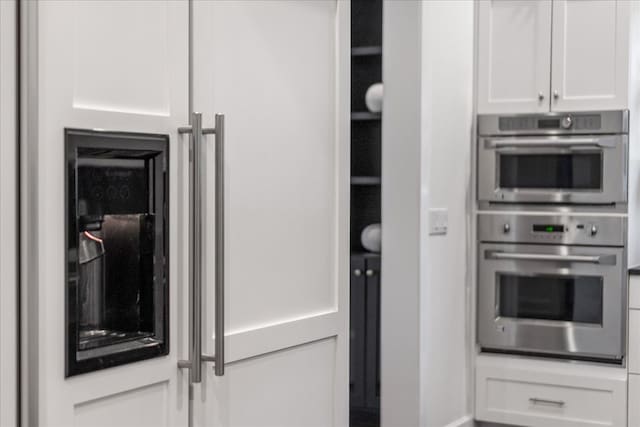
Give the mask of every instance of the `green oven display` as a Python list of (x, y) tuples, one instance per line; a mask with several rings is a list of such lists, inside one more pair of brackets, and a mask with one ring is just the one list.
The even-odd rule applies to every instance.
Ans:
[(552, 233), (561, 233), (565, 231), (565, 229), (564, 225), (552, 224), (534, 224), (533, 227), (533, 231), (535, 232)]

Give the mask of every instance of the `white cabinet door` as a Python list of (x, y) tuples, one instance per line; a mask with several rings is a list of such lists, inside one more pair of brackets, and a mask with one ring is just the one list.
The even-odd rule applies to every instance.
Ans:
[(17, 293), (17, 235), (17, 201), (17, 136), (16, 91), (17, 85), (16, 74), (17, 66), (16, 61), (17, 1), (10, 0), (0, 2), (0, 314), (0, 426), (7, 427), (17, 426), (17, 368), (18, 346), (17, 323), (18, 304)]
[(524, 2), (520, 0), (489, 0), (479, 2), (478, 81), (478, 114), (499, 113), (545, 112), (549, 110), (551, 31), (551, 0)]
[[(573, 365), (562, 361), (523, 359), (506, 356), (481, 355), (476, 359), (475, 404), (475, 417), (480, 421), (510, 425), (538, 427), (627, 427), (627, 373), (624, 368), (612, 366), (589, 366), (577, 364)], [(635, 427), (639, 424), (628, 424)]]
[(640, 425), (640, 375), (631, 374), (629, 375), (628, 396), (628, 426), (632, 427)]
[[(283, 1), (193, 2), (194, 111), (202, 112), (204, 127), (213, 127), (214, 113), (225, 113), (224, 189), (225, 193), (225, 324), (226, 368), (224, 376), (215, 376), (211, 364), (204, 364), (202, 383), (194, 385), (194, 426), (255, 427), (347, 426), (348, 422), (348, 304), (349, 108), (349, 2), (320, 0), (299, 2)], [(203, 351), (212, 356), (215, 352), (214, 320), (215, 244), (214, 136), (205, 136), (204, 233)]]
[[(25, 108), (23, 135), (24, 172), (22, 181), (23, 205), (23, 326), (24, 330), (23, 363), (23, 425), (56, 427), (79, 426), (178, 427), (188, 425), (188, 378), (177, 366), (178, 360), (185, 357), (186, 347), (182, 341), (187, 329), (186, 310), (178, 303), (187, 302), (186, 214), (182, 207), (187, 205), (188, 139), (178, 134), (178, 127), (188, 124), (188, 3), (183, 1), (43, 1), (22, 3), (24, 63), (23, 101)], [(65, 319), (65, 223), (65, 128), (98, 129), (168, 135), (169, 139), (168, 182), (169, 211), (168, 355), (65, 378), (65, 326), (70, 319)]]
[(627, 0), (555, 0), (553, 6), (552, 98), (552, 111), (606, 110), (627, 108), (628, 88), (630, 5)]

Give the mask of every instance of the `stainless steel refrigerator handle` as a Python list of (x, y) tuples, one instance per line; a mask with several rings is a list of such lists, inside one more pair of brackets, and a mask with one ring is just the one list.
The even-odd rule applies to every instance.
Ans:
[[(202, 355), (202, 209), (202, 197), (203, 193), (202, 184), (203, 169), (202, 164), (202, 135), (216, 133), (216, 142), (218, 138), (218, 129), (202, 128), (202, 114), (194, 111), (191, 118), (191, 125), (177, 129), (180, 134), (191, 134), (190, 154), (190, 213), (191, 223), (190, 236), (191, 258), (190, 273), (191, 291), (190, 306), (191, 310), (189, 342), (189, 360), (182, 360), (177, 363), (180, 368), (186, 368), (190, 370), (190, 383), (200, 383), (202, 379), (202, 362), (216, 362), (216, 356)], [(218, 328), (218, 312), (216, 312), (216, 332)], [(216, 298), (216, 308), (219, 302)], [(216, 283), (216, 297), (218, 292)], [(216, 124), (218, 123), (216, 115)]]
[(598, 255), (594, 256), (572, 255), (539, 254), (535, 253), (510, 253), (495, 251), (486, 251), (485, 257), (489, 259), (514, 260), (544, 261), (567, 262), (589, 263), (600, 264), (608, 264), (615, 265), (615, 255)]
[(524, 139), (485, 139), (485, 148), (572, 148), (590, 147), (605, 148), (615, 148), (615, 141), (605, 141), (595, 138), (578, 138), (562, 140), (552, 139)]
[(190, 167), (189, 179), (190, 183), (189, 202), (190, 231), (189, 236), (190, 256), (191, 260), (189, 270), (190, 281), (191, 286), (190, 291), (189, 348), (189, 360), (182, 360), (177, 363), (180, 368), (186, 368), (190, 370), (190, 383), (201, 383), (202, 371), (201, 366), (202, 362), (201, 339), (201, 297), (202, 293), (201, 282), (201, 231), (202, 227), (201, 216), (201, 181), (200, 177), (201, 169), (202, 139), (202, 113), (194, 112), (191, 117), (191, 125), (177, 129), (180, 134), (191, 134), (189, 150)]
[(225, 263), (225, 237), (224, 233), (225, 219), (225, 190), (224, 175), (225, 115), (216, 113), (215, 118), (215, 227), (215, 249), (216, 253), (215, 264), (215, 360), (214, 372), (216, 376), (224, 376), (225, 353), (224, 340), (225, 328), (224, 321), (225, 317), (224, 308), (225, 273), (224, 269)]

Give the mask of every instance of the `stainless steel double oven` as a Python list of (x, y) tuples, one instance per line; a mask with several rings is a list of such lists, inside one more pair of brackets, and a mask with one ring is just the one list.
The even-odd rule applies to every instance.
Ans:
[(480, 210), (478, 217), (478, 340), (483, 351), (491, 351), (622, 363), (625, 351), (627, 281), (627, 197), (628, 111), (587, 113), (499, 116), (478, 116), (478, 198)]

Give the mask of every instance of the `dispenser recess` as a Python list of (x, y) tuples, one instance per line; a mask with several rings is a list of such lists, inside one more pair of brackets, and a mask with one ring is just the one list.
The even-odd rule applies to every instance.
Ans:
[(169, 310), (168, 237), (168, 136), (148, 134), (71, 129), (65, 129), (66, 175), (66, 377), (169, 354), (168, 320)]

